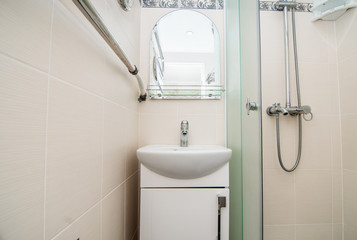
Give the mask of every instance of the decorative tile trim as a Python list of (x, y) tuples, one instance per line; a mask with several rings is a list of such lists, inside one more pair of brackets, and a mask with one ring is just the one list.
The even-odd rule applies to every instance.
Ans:
[(142, 3), (142, 7), (145, 8), (172, 8), (191, 9), (223, 9), (224, 7), (224, 0), (143, 0)]
[[(280, 10), (275, 8), (274, 5), (277, 2), (275, 1), (260, 1), (260, 11), (282, 11)], [(313, 5), (312, 3), (297, 3), (297, 5), (295, 8), (296, 11), (299, 12), (311, 12), (311, 7), (312, 9)]]
[(217, 0), (218, 3), (217, 8), (220, 9), (224, 9), (224, 0)]

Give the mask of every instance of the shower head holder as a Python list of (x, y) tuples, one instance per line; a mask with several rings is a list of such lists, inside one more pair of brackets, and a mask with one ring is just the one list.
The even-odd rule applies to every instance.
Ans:
[(280, 11), (284, 10), (285, 7), (289, 8), (287, 9), (296, 8), (298, 4), (299, 3), (294, 2), (282, 1), (278, 1), (273, 4), (273, 9), (276, 10)]

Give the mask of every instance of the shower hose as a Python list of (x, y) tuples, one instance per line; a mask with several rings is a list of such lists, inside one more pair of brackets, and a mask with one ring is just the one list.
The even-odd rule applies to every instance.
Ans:
[[(298, 145), (298, 151), (296, 160), (294, 166), (291, 168), (286, 168), (284, 165), (281, 154), (280, 139), (279, 114), (276, 114), (276, 129), (277, 143), (277, 147), (278, 157), (280, 165), (284, 171), (289, 172), (293, 172), (298, 166), (300, 162), (301, 157), (302, 141), (302, 117), (300, 112), (298, 115), (299, 138)], [(297, 94), (298, 108), (302, 107), (301, 106), (300, 85), (299, 78), (298, 61), (296, 37), (295, 18), (295, 10), (296, 9), (292, 8), (292, 32), (293, 36), (294, 54), (295, 69), (296, 85)]]

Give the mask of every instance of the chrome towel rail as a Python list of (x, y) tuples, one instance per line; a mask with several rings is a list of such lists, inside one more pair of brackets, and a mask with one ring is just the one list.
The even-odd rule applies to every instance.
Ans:
[(136, 77), (139, 86), (140, 94), (138, 101), (141, 102), (146, 100), (147, 94), (145, 90), (143, 82), (139, 74), (138, 75), (138, 70), (136, 66), (131, 63), (125, 53), (107, 29), (99, 15), (89, 0), (72, 0), (74, 3), (89, 21), (97, 31), (103, 38), (125, 65), (130, 73)]

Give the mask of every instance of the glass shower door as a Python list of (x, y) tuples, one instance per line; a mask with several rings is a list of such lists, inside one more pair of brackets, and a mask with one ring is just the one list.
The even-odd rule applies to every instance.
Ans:
[(259, 22), (259, 2), (250, 0), (237, 0), (235, 1), (227, 1), (227, 78), (227, 107), (228, 145), (233, 151), (233, 157), (230, 163), (231, 214), (230, 227), (231, 231), (230, 236), (230, 240), (262, 240), (263, 232), (262, 223), (263, 219), (262, 212), (262, 178), (261, 107), (260, 72), (260, 45)]
[(243, 240), (261, 240), (263, 235), (262, 200), (262, 158), (261, 154), (262, 150), (261, 133), (261, 110), (260, 73), (260, 57), (259, 24), (259, 5), (258, 1), (246, 0), (240, 0), (240, 38), (241, 60), (241, 86), (242, 132), (242, 155), (243, 211)]

